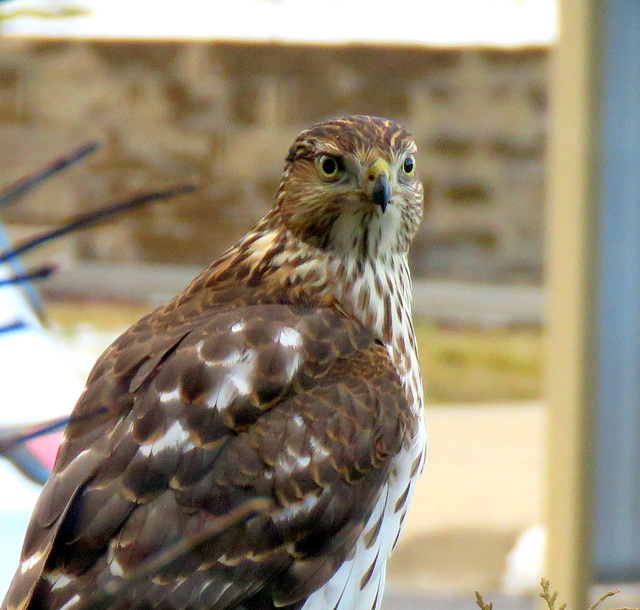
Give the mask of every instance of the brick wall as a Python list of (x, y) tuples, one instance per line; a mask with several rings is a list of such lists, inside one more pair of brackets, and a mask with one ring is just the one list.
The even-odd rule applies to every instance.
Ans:
[(317, 47), (208, 43), (143, 43), (12, 40), (0, 40), (0, 186), (14, 179), (94, 136), (104, 142), (103, 149), (83, 164), (54, 179), (3, 213), (3, 220), (18, 234), (58, 221), (66, 215), (107, 203), (138, 189), (153, 188), (188, 177), (198, 177), (203, 185), (198, 194), (133, 214), (108, 227), (71, 238), (63, 247), (69, 259), (205, 265), (257, 221), (271, 205), (285, 153), (298, 131), (312, 123), (342, 113), (371, 113), (392, 118), (407, 125), (420, 144), (419, 170), (424, 182), (428, 212), (413, 252), (413, 267), (419, 276), (496, 281), (540, 281), (542, 254), (543, 164), (546, 123), (546, 52), (540, 50), (492, 51), (349, 47)]

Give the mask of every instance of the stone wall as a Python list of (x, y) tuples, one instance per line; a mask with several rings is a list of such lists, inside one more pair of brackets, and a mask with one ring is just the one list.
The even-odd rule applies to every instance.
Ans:
[(286, 150), (299, 131), (313, 122), (344, 113), (369, 113), (396, 119), (409, 127), (421, 147), (417, 165), (425, 186), (428, 212), (413, 252), (414, 271), (421, 277), (539, 282), (542, 262), (543, 166), (545, 142), (547, 53), (542, 50), (437, 50), (367, 47), (318, 47), (216, 43), (166, 43), (0, 40), (0, 187), (93, 137), (103, 141), (103, 149), (84, 163), (55, 178), (1, 213), (12, 232), (19, 235), (56, 223), (69, 214), (97, 207), (140, 189), (149, 189), (194, 176), (203, 184), (198, 194), (133, 213), (112, 225), (68, 239), (61, 248), (71, 260), (206, 265), (265, 213), (273, 199)]

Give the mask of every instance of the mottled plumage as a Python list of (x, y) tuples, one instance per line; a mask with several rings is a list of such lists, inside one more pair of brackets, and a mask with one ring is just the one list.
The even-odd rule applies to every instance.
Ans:
[(387, 558), (395, 544), (424, 452), (421, 383), (410, 311), (410, 279), (406, 255), (422, 214), (422, 188), (413, 171), (415, 145), (409, 134), (394, 122), (368, 117), (345, 117), (315, 126), (300, 135), (289, 152), (274, 208), (254, 229), (199, 276), (182, 294), (141, 320), (116, 340), (96, 363), (74, 414), (96, 414), (69, 425), (53, 474), (43, 490), (27, 533), (20, 564), (2, 608), (157, 608), (363, 610), (379, 607)]

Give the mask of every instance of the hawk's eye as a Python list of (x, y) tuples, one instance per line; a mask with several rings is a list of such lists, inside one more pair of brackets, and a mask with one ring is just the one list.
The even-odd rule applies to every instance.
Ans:
[(412, 176), (415, 172), (415, 159), (413, 155), (409, 155), (404, 161), (402, 167), (404, 174), (408, 176)]
[(333, 179), (337, 177), (343, 167), (340, 159), (326, 155), (321, 155), (316, 161), (319, 173), (323, 179)]

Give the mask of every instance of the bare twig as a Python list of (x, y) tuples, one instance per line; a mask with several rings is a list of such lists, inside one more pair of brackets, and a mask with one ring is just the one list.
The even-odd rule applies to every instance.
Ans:
[(493, 603), (486, 604), (483, 599), (481, 595), (478, 591), (475, 592), (476, 598), (476, 603), (481, 610), (492, 610), (493, 608)]
[(0, 263), (7, 261), (47, 242), (77, 230), (84, 229), (96, 225), (121, 213), (135, 209), (156, 201), (167, 200), (182, 194), (194, 191), (197, 187), (195, 183), (188, 182), (171, 186), (162, 190), (149, 192), (129, 198), (123, 201), (89, 212), (75, 215), (58, 228), (42, 233), (24, 241), (12, 248), (0, 254)]
[(543, 591), (539, 595), (542, 599), (546, 601), (548, 606), (549, 610), (566, 610), (568, 604), (564, 603), (562, 604), (556, 609), (555, 603), (558, 596), (558, 592), (550, 593), (549, 586), (550, 588), (550, 584), (548, 580), (543, 577), (540, 582), (541, 587)]
[(36, 280), (46, 279), (52, 275), (57, 269), (59, 265), (53, 264), (45, 264), (38, 267), (28, 270), (23, 273), (15, 274), (9, 277), (0, 279), (0, 287), (20, 284)]
[(107, 407), (103, 406), (90, 412), (77, 415), (63, 416), (28, 426), (25, 431), (24, 427), (17, 432), (14, 432), (15, 428), (4, 432), (0, 428), (0, 455), (6, 454), (14, 449), (18, 446), (36, 438), (52, 433), (59, 429), (66, 427), (68, 424), (90, 419), (107, 411)]
[[(99, 148), (99, 142), (87, 142), (59, 159), (53, 161), (11, 184), (0, 191), (0, 207), (10, 204), (50, 177), (74, 165)], [(41, 321), (46, 321), (46, 316), (44, 306), (37, 291), (28, 282), (23, 289), (27, 297)], [(13, 272), (19, 274), (25, 273), (20, 260), (12, 259), (11, 264)], [(9, 244), (1, 229), (0, 224), (0, 247), (8, 248)]]
[(611, 591), (604, 594), (590, 606), (588, 610), (594, 610), (598, 607), (600, 603), (606, 599), (619, 593), (621, 591), (617, 590), (613, 590), (615, 591)]
[(4, 325), (0, 326), (0, 335), (11, 332), (23, 329), (27, 326), (26, 322), (22, 320), (15, 320)]
[(43, 167), (20, 179), (0, 191), (0, 207), (11, 203), (50, 177), (77, 163), (88, 155), (96, 151), (100, 147), (99, 143), (94, 141), (86, 143), (60, 158), (49, 163)]

